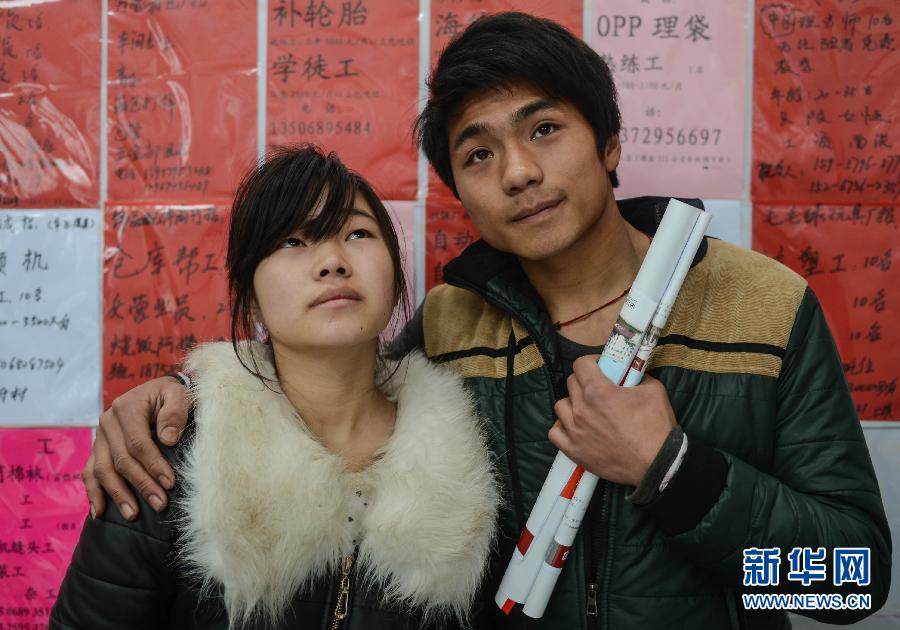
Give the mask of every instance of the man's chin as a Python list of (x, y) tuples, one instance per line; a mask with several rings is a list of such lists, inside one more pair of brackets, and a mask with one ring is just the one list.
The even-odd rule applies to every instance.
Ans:
[(523, 235), (522, 233), (504, 234), (504, 239), (499, 243), (488, 236), (481, 234), (485, 242), (496, 250), (513, 255), (523, 261), (539, 263), (552, 258), (566, 251), (577, 239), (577, 235), (567, 234), (559, 234), (560, 230), (549, 227), (543, 230), (535, 230), (531, 234)]
[(530, 247), (517, 247), (515, 251), (510, 252), (523, 262), (536, 263), (541, 263), (550, 260), (564, 252), (566, 248), (564, 244), (548, 242), (531, 245)]

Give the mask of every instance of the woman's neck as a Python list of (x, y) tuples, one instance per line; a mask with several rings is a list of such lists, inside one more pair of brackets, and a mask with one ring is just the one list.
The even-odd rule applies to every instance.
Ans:
[(392, 433), (397, 407), (376, 387), (377, 347), (377, 340), (371, 346), (325, 350), (320, 348), (305, 350), (292, 349), (273, 343), (274, 356), (281, 388), (311, 432), (326, 448), (343, 457), (351, 469), (361, 468), (370, 463), (373, 453), (385, 443)]

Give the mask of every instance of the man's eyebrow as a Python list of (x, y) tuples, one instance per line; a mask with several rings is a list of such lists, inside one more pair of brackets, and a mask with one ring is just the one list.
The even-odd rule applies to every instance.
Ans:
[(461, 144), (467, 140), (483, 133), (490, 133), (490, 128), (486, 123), (480, 122), (475, 122), (465, 127), (455, 138), (453, 142), (453, 150), (458, 149)]
[[(536, 113), (544, 110), (558, 107), (558, 100), (546, 98), (541, 98), (526, 104), (515, 111), (511, 116), (511, 122), (516, 125)], [(453, 142), (453, 150), (458, 149), (461, 144), (467, 140), (483, 133), (490, 133), (490, 127), (486, 123), (480, 122), (475, 122), (465, 127), (455, 138)]]
[(521, 107), (512, 114), (511, 118), (512, 124), (517, 124), (521, 122), (536, 113), (548, 109), (555, 108), (559, 105), (557, 100), (542, 98), (531, 102)]

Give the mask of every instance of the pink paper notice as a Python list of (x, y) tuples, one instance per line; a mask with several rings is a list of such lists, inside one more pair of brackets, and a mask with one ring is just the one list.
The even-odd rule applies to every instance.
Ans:
[[(401, 250), (401, 254), (410, 306), (409, 316), (414, 312), (416, 304), (416, 279), (415, 275), (416, 263), (415, 236), (415, 201), (400, 201), (386, 201), (385, 204), (389, 211), (396, 231)], [(397, 308), (384, 335), (385, 340), (392, 339), (402, 328), (407, 322), (406, 314), (402, 308)]]
[(91, 429), (0, 429), (0, 628), (44, 629), (48, 627), (50, 610), (55, 600), (88, 511), (88, 505), (80, 474), (90, 452)]
[(622, 118), (622, 158), (617, 172), (622, 186), (615, 192), (620, 198), (647, 194), (736, 200), (742, 196), (742, 169), (745, 141), (745, 107), (748, 32), (745, 0), (700, 0), (593, 0), (590, 44), (609, 63), (617, 87)]

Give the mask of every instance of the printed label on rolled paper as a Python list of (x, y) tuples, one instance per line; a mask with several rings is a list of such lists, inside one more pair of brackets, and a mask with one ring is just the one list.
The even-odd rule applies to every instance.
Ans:
[(604, 349), (601, 364), (608, 362), (612, 365), (621, 364), (623, 368), (629, 363), (634, 355), (643, 336), (643, 331), (635, 328), (620, 317), (615, 324)]

